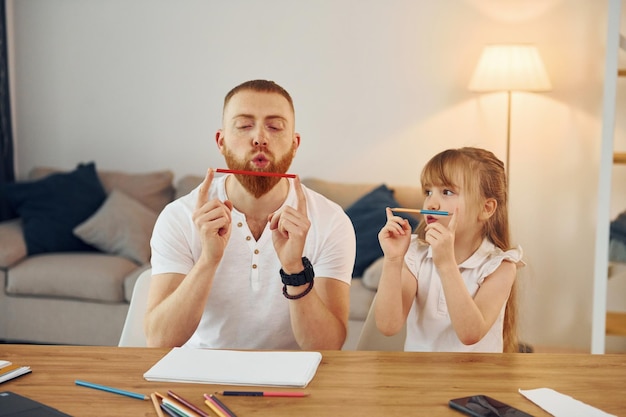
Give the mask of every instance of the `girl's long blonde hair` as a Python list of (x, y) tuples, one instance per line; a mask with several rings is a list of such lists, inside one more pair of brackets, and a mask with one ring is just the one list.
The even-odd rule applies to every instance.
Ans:
[[(497, 206), (493, 215), (484, 223), (483, 232), (483, 237), (487, 237), (496, 246), (504, 251), (511, 249), (508, 213), (508, 200), (507, 181), (503, 163), (491, 152), (483, 149), (471, 147), (446, 150), (434, 156), (423, 169), (421, 175), (421, 184), (423, 189), (432, 184), (447, 187), (462, 186), (471, 203), (478, 207), (485, 199), (492, 198), (496, 200)], [(517, 281), (515, 279), (505, 309), (505, 314), (503, 328), (503, 352), (518, 352), (517, 327)], [(420, 222), (416, 231), (419, 237), (423, 239), (426, 222)]]

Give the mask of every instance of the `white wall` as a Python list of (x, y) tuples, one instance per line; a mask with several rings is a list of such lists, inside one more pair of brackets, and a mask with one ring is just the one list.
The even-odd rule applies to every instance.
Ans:
[[(291, 171), (301, 175), (353, 182), (416, 183), (423, 163), (441, 149), (466, 145), (486, 147), (505, 158), (506, 95), (468, 93), (466, 86), (484, 43), (517, 42), (537, 43), (555, 88), (546, 94), (513, 93), (511, 168), (511, 211), (514, 239), (524, 247), (528, 266), (520, 275), (524, 290), (522, 302), (523, 340), (535, 344), (587, 349), (590, 345), (593, 262), (599, 151), (606, 2), (583, 0), (444, 0), (439, 2), (408, 0), (225, 1), (109, 0), (20, 0), (12, 3), (17, 164), (20, 179), (36, 165), (72, 168), (79, 162), (95, 160), (98, 168), (140, 172), (170, 168), (178, 176), (203, 173), (208, 166), (224, 166), (213, 140), (215, 130), (220, 127), (222, 97), (233, 86), (250, 78), (271, 78), (289, 90), (294, 99), (302, 145)], [(614, 215), (626, 206), (626, 199), (613, 209)], [(618, 126), (621, 144), (626, 148), (623, 129)]]

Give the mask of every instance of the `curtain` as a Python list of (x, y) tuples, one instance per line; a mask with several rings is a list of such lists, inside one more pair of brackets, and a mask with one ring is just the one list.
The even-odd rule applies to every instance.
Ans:
[[(13, 141), (12, 134), (9, 81), (7, 47), (6, 10), (5, 0), (0, 0), (0, 192), (5, 183), (15, 182)], [(15, 217), (15, 215), (9, 207), (3, 192), (0, 193), (0, 221)]]

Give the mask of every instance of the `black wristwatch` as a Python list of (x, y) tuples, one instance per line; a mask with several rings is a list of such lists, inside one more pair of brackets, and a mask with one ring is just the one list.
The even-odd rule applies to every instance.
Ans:
[(295, 274), (286, 274), (282, 268), (280, 269), (280, 273), (283, 285), (295, 286), (299, 286), (307, 284), (313, 282), (315, 274), (311, 263), (306, 257), (302, 257), (302, 262), (304, 266), (304, 270), (299, 273)]

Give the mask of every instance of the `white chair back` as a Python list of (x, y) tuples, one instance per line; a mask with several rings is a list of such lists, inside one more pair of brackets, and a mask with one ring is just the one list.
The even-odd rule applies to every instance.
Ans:
[(403, 326), (402, 330), (393, 336), (385, 336), (377, 329), (375, 321), (375, 314), (374, 310), (376, 295), (370, 307), (369, 311), (362, 329), (356, 346), (356, 350), (376, 351), (403, 351), (406, 334), (406, 326)]
[(144, 331), (144, 317), (147, 307), (148, 294), (151, 277), (151, 269), (148, 269), (141, 273), (137, 279), (133, 290), (129, 308), (118, 346), (123, 347), (144, 347), (147, 345)]

